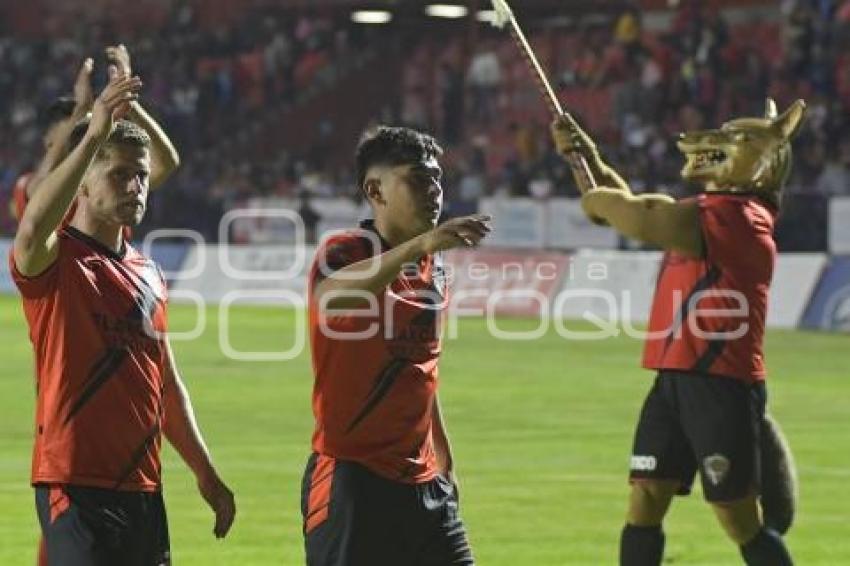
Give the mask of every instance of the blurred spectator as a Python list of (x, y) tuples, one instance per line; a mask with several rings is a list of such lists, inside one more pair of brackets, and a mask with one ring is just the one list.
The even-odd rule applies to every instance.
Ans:
[(480, 47), (471, 59), (467, 73), (467, 78), (470, 88), (471, 95), (470, 118), (479, 124), (488, 125), (496, 109), (500, 86), (502, 82), (502, 71), (501, 64), (492, 44), (488, 42)]
[(440, 82), (440, 92), (443, 127), (442, 128), (442, 140), (448, 145), (454, 145), (460, 142), (463, 130), (464, 114), (464, 78), (463, 73), (455, 68), (452, 64), (446, 62), (441, 65)]
[(850, 134), (845, 134), (836, 151), (836, 159), (829, 162), (818, 177), (815, 185), (815, 189), (817, 193), (825, 195), (838, 196), (850, 196)]
[(300, 204), (298, 209), (298, 213), (303, 221), (305, 229), (305, 238), (307, 244), (316, 244), (318, 241), (317, 229), (321, 216), (314, 208), (311, 202), (311, 193), (308, 191), (303, 191), (300, 195)]

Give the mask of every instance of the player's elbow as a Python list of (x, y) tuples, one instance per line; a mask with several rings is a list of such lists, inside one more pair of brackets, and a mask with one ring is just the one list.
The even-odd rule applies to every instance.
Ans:
[(28, 252), (32, 250), (36, 247), (37, 235), (38, 230), (36, 225), (25, 213), (19, 223), (14, 239), (13, 244), (17, 260), (17, 254), (21, 252)]
[(155, 173), (151, 179), (151, 188), (155, 190), (161, 187), (166, 180), (172, 176), (181, 163), (181, 159), (179, 154), (175, 148), (171, 147), (160, 152), (157, 162), (157, 167)]

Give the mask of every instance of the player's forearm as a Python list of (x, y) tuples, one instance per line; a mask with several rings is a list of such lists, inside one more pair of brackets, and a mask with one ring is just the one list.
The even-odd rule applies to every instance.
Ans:
[(180, 155), (170, 139), (162, 128), (138, 102), (134, 101), (131, 105), (131, 110), (128, 116), (130, 120), (145, 130), (151, 138), (151, 172), (150, 185), (151, 189), (156, 189), (175, 171), (180, 164)]
[(595, 187), (587, 187), (584, 173), (581, 168), (577, 167), (580, 163), (577, 158), (577, 154), (573, 157), (567, 159), (577, 186), (582, 195), (586, 194), (589, 190), (599, 187), (607, 187), (617, 189), (627, 193), (631, 193), (630, 187), (617, 171), (603, 160), (598, 151), (594, 150), (591, 154), (584, 157), (584, 160), (595, 182)]
[(87, 133), (79, 145), (39, 183), (39, 187), (28, 204), (21, 220), (16, 238), (16, 247), (28, 249), (42, 245), (58, 226), (66, 214), (69, 207), (76, 195), (82, 180), (94, 157), (104, 141)]
[(65, 157), (69, 140), (76, 125), (85, 118), (91, 107), (90, 100), (77, 100), (71, 116), (54, 126), (55, 132), (52, 138), (52, 143), (47, 149), (43, 157), (26, 188), (27, 198), (31, 200), (40, 184), (62, 161)]
[(659, 247), (663, 249), (676, 251), (686, 256), (695, 258), (703, 256), (703, 247), (698, 205), (694, 202), (678, 201), (666, 195), (657, 194), (633, 195), (617, 189), (603, 188), (591, 192), (583, 197), (582, 204), (586, 213), (592, 218), (600, 218), (624, 235)]
[(628, 184), (616, 170), (605, 162), (600, 156), (599, 158), (591, 161), (589, 165), (596, 181), (598, 187), (608, 187), (620, 190), (631, 195), (631, 190)]
[(405, 264), (414, 262), (426, 254), (422, 244), (422, 238), (418, 237), (401, 244), (384, 253), (350, 265), (331, 274), (316, 287), (313, 298), (322, 309), (332, 309), (357, 308), (368, 304), (367, 296), (376, 296), (398, 276)]
[(210, 455), (197, 424), (189, 395), (179, 376), (174, 375), (172, 379), (167, 379), (164, 389), (164, 424), (163, 431), (165, 436), (197, 478), (202, 478), (214, 472)]
[(654, 216), (653, 212), (656, 207), (674, 203), (673, 199), (667, 196), (654, 194), (636, 196), (616, 188), (601, 188), (585, 195), (582, 200), (582, 204), (588, 216), (603, 219), (619, 232), (628, 237), (652, 243), (651, 224)]

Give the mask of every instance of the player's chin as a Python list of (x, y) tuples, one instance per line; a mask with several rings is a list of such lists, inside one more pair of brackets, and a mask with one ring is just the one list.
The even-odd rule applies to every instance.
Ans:
[(136, 211), (131, 213), (125, 214), (120, 218), (120, 224), (124, 226), (134, 227), (139, 225), (142, 221), (144, 217), (145, 213), (145, 208), (141, 208)]

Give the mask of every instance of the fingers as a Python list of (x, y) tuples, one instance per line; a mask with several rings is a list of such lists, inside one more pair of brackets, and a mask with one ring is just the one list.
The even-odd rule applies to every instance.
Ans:
[(111, 113), (113, 119), (122, 119), (130, 110), (130, 103), (138, 99), (138, 93), (142, 86), (141, 80), (137, 77), (118, 77), (113, 79), (100, 95), (98, 102), (104, 106), (106, 111)]
[(119, 89), (111, 93), (107, 93), (107, 96), (102, 97), (102, 101), (106, 106), (111, 108), (118, 104), (138, 98), (138, 92), (141, 86), (140, 84), (137, 86), (132, 84), (128, 84), (123, 88)]
[(90, 57), (85, 59), (78, 73), (76, 80), (76, 84), (80, 84), (84, 82), (89, 82), (93, 69), (94, 63), (93, 59)]
[(107, 104), (111, 104), (120, 99), (125, 98), (127, 94), (135, 94), (139, 92), (142, 86), (142, 80), (138, 77), (121, 77), (113, 79), (103, 91), (100, 96), (101, 101)]
[(130, 55), (123, 43), (115, 46), (108, 46), (105, 50), (106, 55), (108, 60), (115, 65), (117, 74), (121, 76), (127, 76), (131, 75)]
[(76, 78), (73, 89), (76, 106), (75, 110), (84, 111), (89, 110), (94, 98), (91, 78), (94, 66), (94, 62), (92, 58), (86, 58), (81, 66)]
[(236, 510), (233, 495), (230, 491), (224, 488), (224, 492), (220, 494), (215, 504), (215, 513), (216, 517), (213, 532), (216, 538), (224, 538), (231, 528), (235, 518)]
[(454, 220), (452, 228), (456, 237), (465, 245), (469, 247), (475, 247), (492, 231), (489, 223), (492, 218), (488, 215), (473, 215)]
[(478, 240), (482, 239), (490, 233), (491, 229), (487, 223), (481, 221), (469, 219), (471, 220), (466, 220), (460, 224), (459, 231), (471, 235), (477, 236)]

